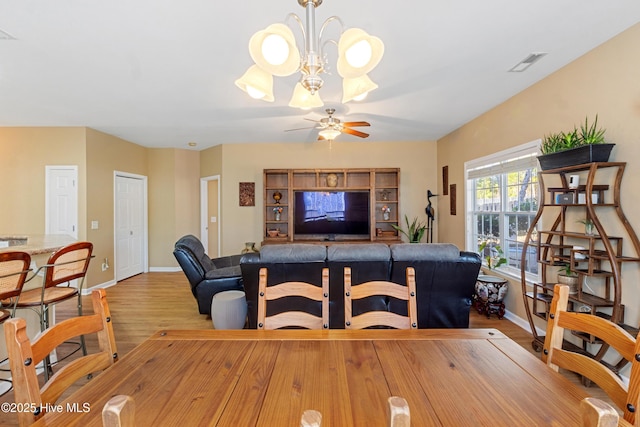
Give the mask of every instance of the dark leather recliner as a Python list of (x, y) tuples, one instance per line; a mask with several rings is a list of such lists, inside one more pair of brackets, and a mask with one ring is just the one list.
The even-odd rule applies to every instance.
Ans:
[(173, 253), (187, 278), (191, 286), (192, 292), (198, 303), (199, 313), (210, 315), (213, 296), (218, 292), (230, 290), (244, 290), (242, 284), (242, 276), (239, 264), (241, 255), (236, 255), (212, 259), (207, 255), (201, 242), (198, 238), (192, 235), (186, 235), (179, 239), (175, 244)]

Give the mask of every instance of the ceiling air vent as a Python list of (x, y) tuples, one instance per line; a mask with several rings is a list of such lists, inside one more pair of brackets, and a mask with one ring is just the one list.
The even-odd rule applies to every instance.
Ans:
[(548, 53), (542, 52), (538, 52), (536, 53), (532, 53), (523, 60), (510, 69), (509, 72), (523, 72), (533, 64)]

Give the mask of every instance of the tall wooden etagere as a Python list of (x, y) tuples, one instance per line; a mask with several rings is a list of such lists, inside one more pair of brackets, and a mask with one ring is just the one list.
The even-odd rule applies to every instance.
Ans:
[[(534, 321), (535, 317), (547, 320), (558, 271), (568, 267), (578, 278), (578, 286), (570, 296), (570, 309), (607, 318), (623, 327), (635, 336), (639, 329), (625, 323), (625, 308), (622, 302), (622, 270), (624, 263), (640, 263), (640, 241), (624, 213), (621, 204), (620, 189), (626, 162), (603, 162), (539, 171), (540, 199), (539, 210), (528, 231), (521, 256), (521, 285), (526, 312), (534, 339), (532, 345), (538, 352), (542, 349), (545, 337), (538, 334)], [(609, 347), (594, 336), (587, 336), (573, 333), (574, 339), (566, 337), (565, 345), (576, 347), (585, 354), (604, 363), (602, 359)], [(525, 274), (526, 255), (532, 245), (536, 245), (540, 281), (532, 284), (527, 282)], [(623, 358), (618, 364), (608, 364), (616, 371), (626, 364)], [(570, 176), (579, 177), (580, 186), (570, 185)], [(631, 248), (625, 256), (623, 241), (631, 242)], [(586, 231), (583, 222), (592, 222), (593, 232)], [(614, 230), (624, 236), (611, 235), (609, 230)]]

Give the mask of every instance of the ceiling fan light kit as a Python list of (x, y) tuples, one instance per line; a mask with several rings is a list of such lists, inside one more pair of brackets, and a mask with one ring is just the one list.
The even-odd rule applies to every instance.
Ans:
[[(333, 116), (335, 109), (331, 108), (327, 108), (325, 112), (329, 115), (319, 120), (305, 119), (316, 123), (318, 124), (312, 128), (320, 129), (318, 136), (318, 140), (325, 140), (332, 141), (342, 133), (345, 133), (363, 138), (369, 137), (369, 134), (353, 129), (351, 127), (370, 126), (370, 123), (363, 121), (343, 122)], [(289, 129), (285, 131), (288, 131), (302, 130), (311, 128), (297, 128), (295, 129)]]
[[(307, 109), (324, 105), (317, 93), (324, 83), (321, 74), (326, 73), (327, 61), (322, 47), (330, 42), (338, 45), (337, 71), (343, 79), (343, 103), (364, 98), (368, 92), (378, 87), (366, 74), (376, 67), (384, 53), (384, 45), (381, 40), (360, 29), (352, 28), (343, 31), (338, 44), (333, 40), (323, 41), (322, 36), (327, 25), (334, 21), (343, 22), (336, 16), (332, 16), (324, 21), (317, 36), (315, 26), (315, 8), (322, 4), (322, 0), (298, 0), (299, 5), (306, 9), (306, 18), (305, 25), (296, 14), (289, 14), (299, 25), (304, 43), (304, 49), (297, 48), (294, 35), (289, 27), (281, 23), (269, 25), (266, 29), (259, 31), (252, 36), (249, 43), (249, 52), (255, 63), (236, 83), (239, 88), (254, 96), (264, 93), (264, 97), (258, 99), (273, 101), (273, 76), (287, 76), (296, 72), (300, 72), (300, 79), (294, 90), (294, 94), (289, 104), (293, 107)], [(271, 76), (270, 86), (268, 79), (256, 71), (250, 72), (254, 66)], [(306, 90), (311, 97), (305, 97), (297, 92), (301, 89)]]

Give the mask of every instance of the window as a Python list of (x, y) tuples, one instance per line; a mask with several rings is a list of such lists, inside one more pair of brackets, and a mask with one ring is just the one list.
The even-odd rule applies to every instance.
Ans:
[[(479, 252), (482, 247), (483, 264), (487, 265), (487, 256), (491, 259), (492, 265), (496, 265), (497, 261), (504, 257), (504, 262), (499, 268), (519, 276), (521, 269), (523, 244), (529, 228), (535, 217), (538, 209), (539, 192), (536, 156), (539, 154), (539, 140), (518, 147), (465, 163), (467, 205), (467, 250)], [(529, 244), (524, 259), (524, 269), (527, 274), (538, 275), (537, 255), (537, 248)]]

